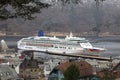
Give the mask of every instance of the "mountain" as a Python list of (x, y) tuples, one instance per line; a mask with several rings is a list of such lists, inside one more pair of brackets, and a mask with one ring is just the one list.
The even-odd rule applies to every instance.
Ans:
[[(41, 13), (35, 13), (37, 14), (33, 15), (37, 17), (33, 20), (26, 20), (18, 18), (16, 19), (10, 19), (6, 21), (1, 21), (0, 24), (0, 28), (4, 28), (3, 29), (7, 27), (9, 31), (18, 33), (23, 34), (32, 34), (37, 32), (40, 30), (48, 31), (71, 32), (69, 31), (76, 32), (109, 32), (115, 34), (120, 34), (120, 0), (106, 0), (102, 2), (100, 2), (98, 6), (96, 6), (96, 2), (93, 0), (81, 0), (83, 1), (79, 4), (71, 4), (64, 6), (63, 6), (59, 3), (57, 3), (47, 9), (43, 9)], [(48, 0), (47, 0), (45, 1), (50, 1)]]

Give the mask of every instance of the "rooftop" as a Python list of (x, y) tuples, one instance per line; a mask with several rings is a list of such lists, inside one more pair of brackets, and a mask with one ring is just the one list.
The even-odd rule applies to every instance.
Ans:
[(0, 65), (0, 77), (2, 80), (13, 79), (18, 78), (18, 76), (14, 69), (10, 67), (7, 65)]
[(56, 67), (58, 69), (64, 73), (65, 70), (72, 64), (76, 65), (79, 69), (80, 73), (80, 77), (89, 76), (93, 74), (93, 70), (91, 65), (85, 61), (81, 61), (83, 60), (79, 61), (74, 61), (68, 62), (70, 61), (63, 63), (62, 63)]

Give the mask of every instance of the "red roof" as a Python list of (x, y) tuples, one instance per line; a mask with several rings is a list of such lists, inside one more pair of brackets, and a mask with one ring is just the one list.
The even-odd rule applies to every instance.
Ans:
[(71, 61), (73, 62), (68, 62), (62, 63), (56, 67), (58, 68), (58, 69), (64, 73), (65, 70), (72, 64), (76, 65), (79, 69), (80, 73), (80, 77), (83, 77), (93, 75), (93, 70), (91, 65), (85, 61)]

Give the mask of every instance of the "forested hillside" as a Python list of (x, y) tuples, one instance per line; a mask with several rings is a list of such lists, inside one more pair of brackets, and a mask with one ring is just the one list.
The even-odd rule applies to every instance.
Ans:
[(59, 3), (57, 3), (54, 5), (44, 9), (42, 9), (41, 13), (37, 14), (35, 14), (36, 18), (32, 20), (26, 20), (19, 18), (15, 19), (11, 19), (0, 21), (1, 22), (0, 25), (1, 30), (6, 30), (3, 28), (7, 28), (8, 31), (15, 32), (23, 34), (32, 34), (40, 30), (49, 31), (56, 31), (60, 32), (60, 31), (64, 32), (68, 31), (67, 32), (73, 31), (72, 32), (108, 32), (116, 34), (120, 34), (120, 1), (118, 0), (106, 0), (102, 2), (99, 3), (99, 5), (96, 5), (96, 2), (93, 0), (81, 0), (81, 3), (79, 4), (69, 4), (64, 6)]

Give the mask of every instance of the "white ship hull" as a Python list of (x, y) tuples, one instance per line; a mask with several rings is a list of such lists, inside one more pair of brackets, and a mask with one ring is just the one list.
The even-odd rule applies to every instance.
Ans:
[(30, 50), (37, 51), (46, 52), (53, 53), (66, 54), (71, 54), (75, 53), (73, 54), (77, 53), (75, 54), (82, 53), (84, 52), (84, 49), (83, 48), (79, 48), (79, 50), (75, 49), (77, 50), (73, 49), (56, 49), (54, 48), (55, 47), (51, 48), (40, 47), (39, 45), (39, 47), (33, 46), (21, 46), (23, 47), (18, 47), (19, 49), (24, 50)]
[(44, 52), (52, 53), (59, 54), (72, 54), (77, 55), (81, 54), (88, 55), (98, 55), (100, 54), (97, 54), (101, 52), (105, 50), (97, 51), (91, 51), (81, 47), (76, 49), (72, 48), (74, 49), (55, 49), (54, 47), (52, 48), (39, 47), (41, 46), (38, 47), (34, 46), (21, 46), (23, 47), (18, 47), (19, 49), (24, 50), (28, 50), (29, 51), (30, 50)]

